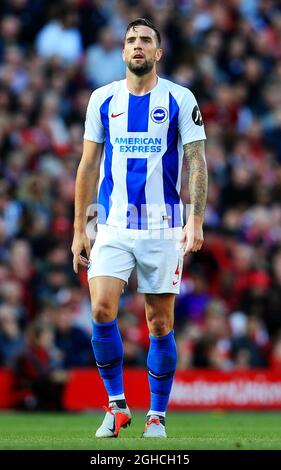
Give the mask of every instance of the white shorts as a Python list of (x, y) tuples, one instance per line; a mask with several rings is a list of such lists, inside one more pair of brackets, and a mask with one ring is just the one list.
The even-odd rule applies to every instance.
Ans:
[(141, 231), (128, 229), (123, 229), (106, 225), (98, 225), (98, 230), (97, 237), (91, 251), (88, 272), (88, 280), (97, 276), (107, 276), (119, 278), (127, 283), (132, 271), (136, 267), (138, 283), (138, 292), (150, 294), (170, 293), (179, 294), (182, 271), (183, 259), (183, 250), (179, 245), (179, 241), (182, 231), (181, 227), (156, 230)]

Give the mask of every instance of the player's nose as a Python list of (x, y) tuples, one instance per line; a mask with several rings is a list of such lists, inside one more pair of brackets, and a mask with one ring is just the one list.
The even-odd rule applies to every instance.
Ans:
[(137, 38), (134, 44), (134, 50), (142, 49), (141, 39), (139, 38)]

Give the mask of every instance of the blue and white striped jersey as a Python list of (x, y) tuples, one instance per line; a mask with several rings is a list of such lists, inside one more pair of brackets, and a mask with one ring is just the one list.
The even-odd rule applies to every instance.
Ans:
[(183, 148), (184, 144), (206, 138), (201, 115), (195, 98), (190, 90), (159, 77), (157, 84), (149, 93), (142, 96), (133, 95), (127, 90), (126, 80), (111, 83), (94, 91), (89, 101), (86, 117), (84, 139), (104, 144), (100, 173), (98, 197), (98, 223), (120, 227), (146, 230), (182, 226), (182, 205), (180, 199), (180, 194)]

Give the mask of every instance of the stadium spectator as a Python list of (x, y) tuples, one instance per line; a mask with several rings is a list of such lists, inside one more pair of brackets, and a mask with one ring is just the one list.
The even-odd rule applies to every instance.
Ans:
[(185, 284), (183, 292), (178, 297), (176, 301), (175, 323), (176, 327), (180, 327), (188, 321), (191, 321), (195, 323), (202, 323), (205, 308), (209, 301), (210, 297), (207, 291), (207, 281), (205, 276), (203, 272), (200, 272), (200, 268), (196, 267), (190, 272), (189, 281)]
[(279, 329), (278, 335), (277, 333), (276, 337), (273, 342), (272, 349), (270, 357), (270, 365), (271, 369), (276, 371), (279, 372), (281, 371), (281, 333)]
[(16, 234), (19, 229), (19, 224), (22, 211), (22, 207), (21, 207), (20, 203), (13, 198), (10, 193), (10, 187), (8, 183), (4, 180), (0, 180), (0, 212), (1, 218), (5, 224), (7, 236), (10, 238)]
[(0, 308), (0, 365), (6, 367), (13, 367), (17, 357), (22, 351), (24, 347), (24, 337), (21, 330), (20, 330), (15, 309), (9, 305), (3, 304)]
[(80, 328), (76, 326), (74, 326), (73, 315), (67, 303), (61, 305), (57, 310), (54, 320), (54, 330), (55, 344), (61, 354), (63, 366), (65, 368), (89, 366), (94, 364), (91, 347), (90, 338), (91, 340), (90, 334), (88, 334)]
[(234, 367), (240, 368), (262, 368), (267, 366), (269, 349), (268, 348), (269, 345), (268, 340), (268, 334), (259, 318), (253, 315), (248, 318), (247, 322), (246, 333), (243, 335), (232, 338), (231, 345), (231, 352), (234, 363)]
[(78, 62), (82, 54), (82, 36), (77, 26), (79, 18), (77, 9), (68, 5), (62, 5), (58, 4), (58, 11), (54, 13), (54, 18), (45, 25), (39, 33), (36, 39), (36, 47), (39, 56), (46, 58), (55, 56), (60, 58), (65, 65), (70, 65)]
[(268, 329), (270, 335), (274, 338), (275, 334), (281, 329), (281, 314), (280, 316), (281, 308), (281, 247), (275, 253), (272, 259), (272, 284), (268, 290), (265, 301), (266, 303), (266, 307), (264, 313), (263, 319)]
[(226, 370), (231, 368), (231, 362), (230, 355), (231, 349), (229, 320), (228, 322), (227, 311), (224, 304), (219, 300), (212, 300), (207, 305), (204, 314), (204, 320), (202, 326), (202, 332), (198, 339), (195, 341), (193, 353), (193, 367), (212, 368), (222, 370)]
[(27, 336), (27, 343), (25, 349), (18, 357), (14, 369), (16, 372), (16, 384), (15, 384), (18, 401), (17, 407), (23, 409), (27, 409), (39, 411), (49, 410), (62, 411), (64, 407), (62, 401), (64, 386), (67, 380), (68, 375), (63, 367), (59, 351), (54, 347), (53, 338), (53, 330), (50, 325), (38, 320), (28, 325)]
[(9, 46), (15, 45), (19, 43), (19, 38), (21, 26), (21, 23), (17, 17), (11, 14), (4, 14), (1, 19), (0, 24), (0, 62), (2, 63), (5, 57), (6, 51)]
[(85, 65), (85, 75), (91, 87), (96, 88), (107, 84), (115, 80), (119, 80), (124, 77), (125, 69), (125, 65), (122, 59), (121, 48), (118, 44), (114, 36), (114, 32), (111, 28), (107, 27), (101, 30), (99, 34), (99, 42), (89, 47), (86, 52)]

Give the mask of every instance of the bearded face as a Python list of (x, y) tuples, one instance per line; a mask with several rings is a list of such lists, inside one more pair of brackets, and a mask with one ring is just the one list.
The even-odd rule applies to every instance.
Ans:
[(145, 58), (140, 62), (138, 62), (135, 60), (126, 61), (126, 64), (129, 70), (134, 74), (138, 76), (142, 76), (148, 73), (152, 70), (155, 63), (155, 60), (151, 59), (149, 60)]
[(123, 58), (129, 70), (134, 74), (138, 76), (142, 76), (149, 73), (160, 59), (162, 55), (162, 49), (159, 48), (156, 35), (154, 30), (146, 26), (137, 26), (130, 29), (126, 35), (123, 53)]

